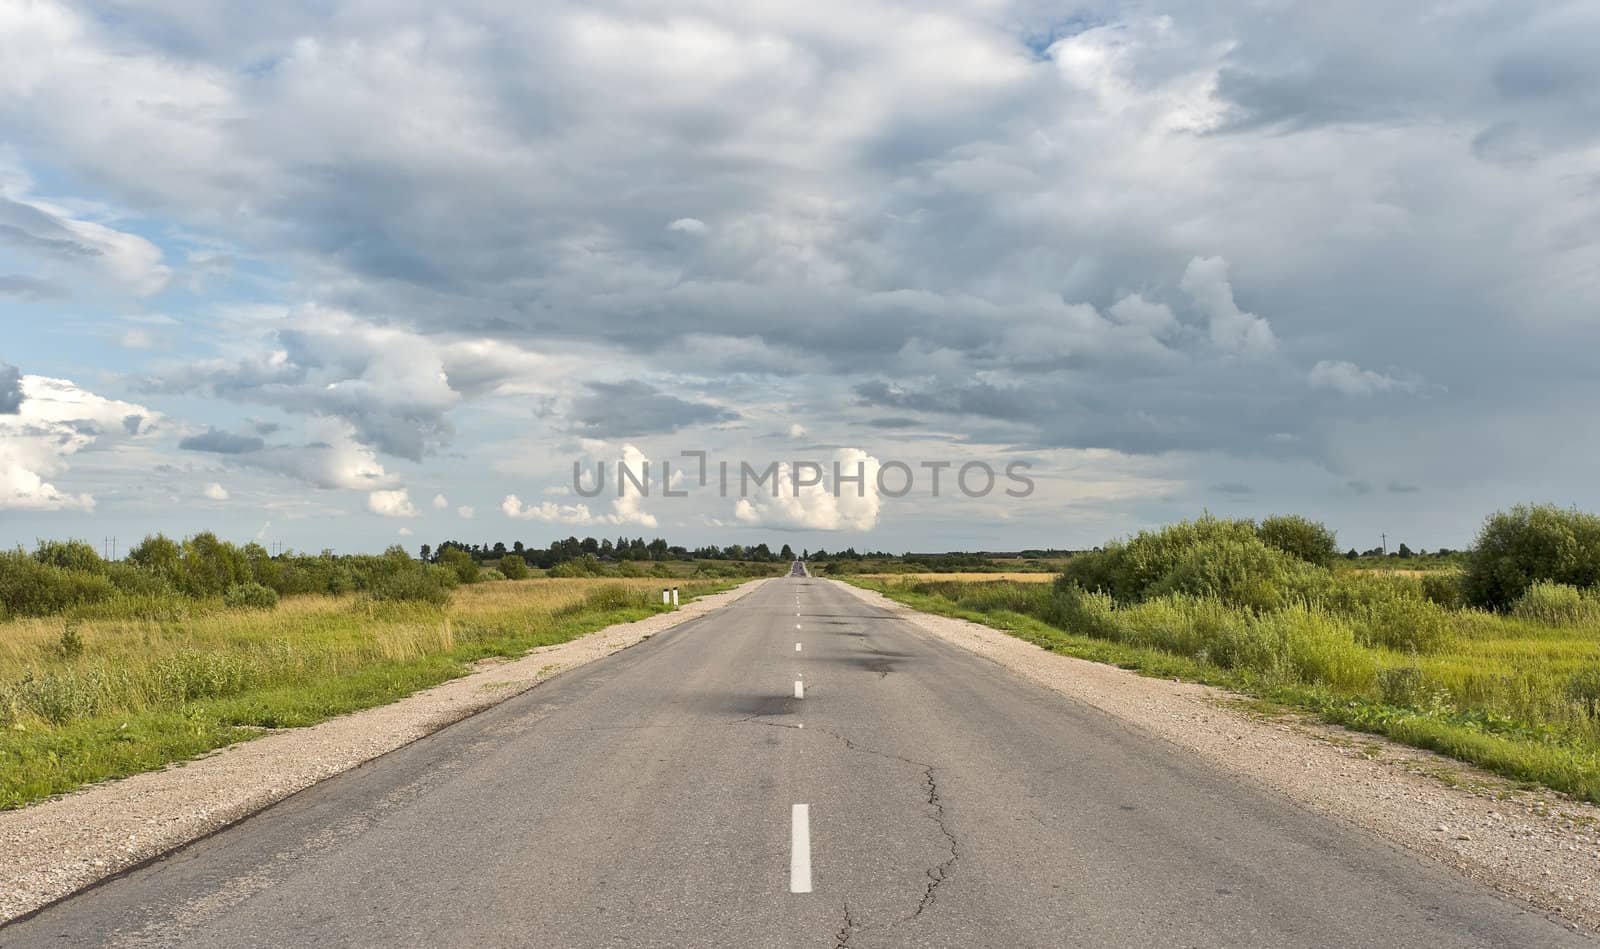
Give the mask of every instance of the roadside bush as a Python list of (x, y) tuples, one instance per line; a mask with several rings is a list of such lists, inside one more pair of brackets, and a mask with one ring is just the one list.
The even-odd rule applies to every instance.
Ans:
[(92, 573), (105, 573), (106, 563), (92, 546), (82, 541), (75, 540), (63, 541), (46, 541), (39, 542), (34, 554), (35, 559), (44, 564), (66, 570), (77, 570)]
[(456, 547), (448, 547), (438, 554), (438, 563), (451, 570), (455, 575), (458, 582), (464, 584), (475, 583), (479, 578), (479, 566), (469, 553)]
[(240, 548), (221, 540), (212, 532), (203, 532), (183, 541), (177, 581), (180, 588), (191, 596), (221, 595), (236, 584), (254, 581), (249, 562)]
[(105, 575), (119, 594), (149, 596), (169, 594), (177, 592), (167, 577), (157, 572), (140, 568), (129, 563), (121, 562), (106, 563)]
[(548, 571), (548, 575), (552, 577), (569, 579), (601, 576), (608, 575), (605, 565), (592, 555), (584, 555), (556, 565)]
[(161, 534), (147, 536), (129, 551), (128, 561), (138, 566), (173, 578), (178, 574), (181, 551), (178, 544)]
[(444, 565), (418, 565), (412, 569), (378, 578), (367, 592), (374, 600), (401, 602), (425, 602), (441, 608), (449, 603), (452, 591), (459, 581), (457, 572)]
[(264, 610), (276, 608), (279, 598), (277, 592), (269, 587), (253, 582), (237, 583), (229, 587), (224, 594), (223, 599), (224, 605), (229, 609), (257, 609)]
[(1339, 555), (1335, 533), (1322, 524), (1296, 515), (1276, 515), (1264, 519), (1257, 529), (1258, 536), (1266, 544), (1306, 562), (1325, 567), (1331, 564)]
[(1510, 611), (1516, 617), (1557, 626), (1575, 625), (1587, 620), (1600, 619), (1600, 602), (1592, 595), (1565, 584), (1542, 581), (1531, 585), (1513, 604)]
[(1483, 526), (1468, 557), (1462, 583), (1465, 600), (1473, 606), (1505, 611), (1534, 584), (1544, 580), (1585, 589), (1600, 583), (1600, 516), (1550, 505), (1520, 506), (1491, 515)]
[(116, 593), (116, 589), (104, 575), (84, 570), (58, 568), (42, 562), (20, 550), (0, 551), (0, 605), (7, 615), (26, 616), (40, 616), (58, 613), (78, 605), (92, 603), (107, 599)]
[(1229, 604), (1257, 611), (1276, 609), (1310, 596), (1318, 585), (1312, 567), (1252, 536), (1212, 536), (1197, 539), (1160, 579), (1146, 588), (1146, 596), (1180, 593), (1198, 597), (1215, 597)]
[(1105, 639), (1120, 639), (1120, 630), (1115, 613), (1115, 603), (1109, 594), (1101, 591), (1087, 592), (1064, 578), (1056, 582), (1042, 618), (1047, 622), (1069, 632)]
[(1421, 577), (1420, 584), (1424, 598), (1448, 610), (1459, 610), (1465, 605), (1460, 576), (1452, 572), (1430, 572)]
[(501, 558), (498, 565), (499, 570), (507, 579), (514, 580), (525, 579), (529, 574), (526, 564), (522, 557), (512, 554)]
[(482, 582), (499, 581), (507, 579), (504, 574), (497, 569), (490, 568), (481, 570), (478, 575), (478, 581)]
[[(1255, 609), (1269, 609), (1312, 595), (1321, 583), (1310, 564), (1265, 542), (1252, 521), (1221, 519), (1208, 515), (1192, 521), (1140, 533), (1125, 542), (1109, 542), (1101, 551), (1072, 556), (1063, 567), (1062, 581), (1084, 590), (1103, 590), (1119, 603), (1129, 604), (1154, 596), (1181, 593), (1197, 596), (1218, 596), (1231, 603)], [(1293, 526), (1285, 519), (1276, 532), (1289, 538)]]

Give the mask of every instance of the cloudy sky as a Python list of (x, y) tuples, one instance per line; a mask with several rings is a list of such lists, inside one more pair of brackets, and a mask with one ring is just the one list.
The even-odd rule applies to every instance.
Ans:
[[(1489, 510), (1524, 500), (1600, 506), (1600, 8), (1592, 3), (1010, 3), (505, 3), (0, 0), (0, 543), (202, 531), (308, 549), (629, 534), (702, 542), (928, 550), (1080, 545), (1204, 511), (1252, 516), (1291, 510), (1327, 520), (1347, 545), (1463, 545)], [(719, 497), (715, 464), (801, 460), (873, 466), (901, 459), (922, 477), (903, 498), (786, 490), (783, 497)], [(1032, 496), (968, 498), (949, 486), (932, 498), (923, 462), (1031, 463)], [(573, 460), (654, 463), (651, 497), (575, 496)], [(688, 497), (660, 497), (661, 462), (671, 462)], [(702, 489), (687, 451), (706, 451), (713, 483)]]

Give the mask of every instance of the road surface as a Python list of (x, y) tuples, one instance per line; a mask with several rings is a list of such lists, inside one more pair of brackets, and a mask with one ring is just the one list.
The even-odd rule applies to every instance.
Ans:
[(948, 644), (922, 636), (829, 581), (794, 575), (772, 580), (734, 604), (575, 671), (355, 770), (322, 783), (224, 831), (1, 930), (0, 946), (181, 945), (886, 947), (1172, 946), (1213, 947), (1595, 945), (1534, 911), (1373, 838), (1234, 781), (1193, 758)]

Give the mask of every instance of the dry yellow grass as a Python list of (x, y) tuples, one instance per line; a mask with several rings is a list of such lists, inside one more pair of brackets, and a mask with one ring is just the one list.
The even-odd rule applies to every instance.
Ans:
[[(660, 610), (661, 581), (651, 578), (540, 579), (486, 582), (458, 588), (444, 608), (421, 603), (376, 601), (362, 595), (288, 597), (272, 610), (225, 610), (218, 599), (191, 601), (187, 616), (169, 613), (165, 619), (48, 617), (0, 622), (0, 807), (13, 806), (93, 780), (155, 767), (246, 737), (261, 728), (309, 724), (340, 713), (388, 701), (460, 674), (477, 658), (518, 655), (537, 646), (564, 642), (611, 622), (638, 619)], [(699, 581), (676, 584), (690, 596), (730, 585)]]

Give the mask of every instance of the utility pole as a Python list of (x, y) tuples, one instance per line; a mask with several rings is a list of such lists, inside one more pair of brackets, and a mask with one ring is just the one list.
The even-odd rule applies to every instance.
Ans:
[(1382, 548), (1383, 554), (1386, 558), (1387, 554), (1386, 532), (1381, 534), (1382, 544)]

